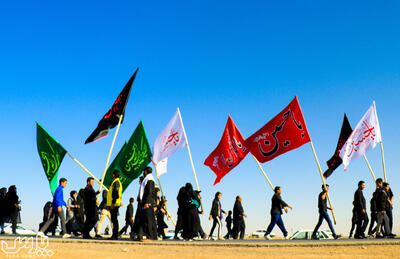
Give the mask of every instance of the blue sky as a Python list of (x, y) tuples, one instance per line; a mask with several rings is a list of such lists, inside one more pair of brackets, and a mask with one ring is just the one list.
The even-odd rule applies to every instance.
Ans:
[[(154, 141), (179, 106), (191, 147), (207, 214), (215, 191), (221, 191), (223, 208), (232, 209), (235, 195), (242, 194), (248, 233), (268, 225), (272, 192), (250, 155), (216, 186), (212, 186), (216, 175), (202, 163), (218, 143), (229, 113), (244, 136), (248, 137), (283, 109), (297, 94), (321, 164), (326, 169), (325, 161), (333, 154), (345, 111), (353, 127), (375, 99), (384, 142), (388, 179), (395, 195), (395, 233), (400, 231), (396, 219), (399, 213), (398, 187), (400, 166), (396, 162), (398, 155), (398, 115), (396, 109), (400, 95), (400, 67), (399, 4), (396, 0), (379, 3), (372, 1), (338, 1), (330, 3), (316, 3), (312, 1), (296, 1), (281, 3), (270, 1), (154, 1), (147, 3), (132, 1), (109, 2), (105, 1), (45, 1), (39, 2), (21, 1), (1, 4), (0, 72), (2, 133), (0, 137), (2, 173), (0, 186), (17, 185), (22, 204), (22, 220), (26, 226), (36, 228), (42, 217), (42, 205), (51, 198), (50, 191), (36, 149), (35, 121), (39, 122), (69, 151), (100, 179), (112, 137), (87, 145), (83, 144), (136, 68), (140, 66), (113, 154), (113, 158), (142, 119), (150, 142)], [(317, 220), (317, 196), (320, 190), (321, 181), (309, 144), (262, 165), (273, 183), (282, 186), (284, 200), (295, 208), (283, 218), (290, 233), (301, 228), (313, 228)], [(367, 183), (365, 194), (368, 201), (374, 188), (369, 172), (363, 160), (359, 159), (352, 163), (346, 173), (341, 166), (328, 181), (331, 186), (331, 196), (338, 220), (337, 231), (348, 235), (351, 220), (352, 198), (358, 181), (364, 179)], [(182, 149), (169, 159), (169, 172), (161, 178), (171, 213), (176, 216), (176, 195), (180, 185), (194, 181), (186, 149)], [(65, 157), (59, 175), (70, 179), (65, 194), (83, 187), (87, 176), (69, 157)], [(367, 154), (376, 175), (383, 176), (379, 148)], [(138, 195), (138, 185), (135, 181), (124, 194), (123, 202)], [(202, 216), (203, 227), (207, 232), (211, 226), (207, 216)]]

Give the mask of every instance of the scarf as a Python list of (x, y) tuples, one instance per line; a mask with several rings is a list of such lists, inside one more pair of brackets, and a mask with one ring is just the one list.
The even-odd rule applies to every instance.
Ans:
[(143, 180), (140, 187), (139, 194), (140, 200), (142, 201), (144, 193), (144, 190), (146, 185), (148, 181), (152, 181), (155, 182), (154, 177), (153, 178), (152, 174), (148, 174)]

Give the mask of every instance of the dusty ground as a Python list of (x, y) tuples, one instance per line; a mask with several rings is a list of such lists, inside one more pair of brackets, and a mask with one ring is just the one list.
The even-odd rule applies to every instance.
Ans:
[[(168, 258), (166, 259), (189, 258), (193, 259), (200, 258), (270, 258), (374, 258), (400, 258), (400, 245), (390, 244), (381, 244), (373, 245), (369, 244), (347, 245), (312, 247), (312, 244), (305, 246), (276, 246), (268, 247), (264, 244), (249, 244), (249, 247), (243, 245), (237, 246), (237, 244), (215, 244), (211, 245), (195, 243), (193, 245), (186, 242), (178, 244), (174, 243), (161, 244), (157, 243), (150, 244), (148, 243), (144, 244), (129, 242), (120, 242), (118, 243), (106, 242), (101, 243), (97, 242), (67, 241), (70, 243), (64, 243), (59, 240), (50, 240), (48, 249), (54, 252), (53, 258), (111, 258)], [(24, 252), (20, 249), (19, 256), (6, 255), (3, 251), (0, 251), (0, 258), (49, 258), (47, 257), (29, 257), (23, 256)], [(7, 239), (7, 243), (10, 248), (13, 244), (13, 240)]]

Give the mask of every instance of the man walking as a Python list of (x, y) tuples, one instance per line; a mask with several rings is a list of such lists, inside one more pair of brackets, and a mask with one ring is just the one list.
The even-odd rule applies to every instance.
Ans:
[(353, 212), (355, 215), (357, 228), (356, 226), (356, 232), (354, 236), (355, 239), (361, 239), (366, 238), (364, 233), (368, 225), (368, 220), (369, 222), (368, 216), (366, 212), (366, 201), (363, 194), (363, 190), (365, 187), (365, 182), (363, 181), (359, 181), (357, 190), (355, 191), (353, 204), (354, 208), (353, 207)]
[(128, 227), (130, 227), (131, 231), (131, 236), (132, 238), (133, 230), (133, 226), (134, 216), (133, 211), (134, 198), (131, 197), (129, 200), (129, 205), (127, 206), (125, 218), (125, 225), (119, 232), (119, 236), (120, 236), (127, 231)]
[(67, 179), (63, 178), (62, 177), (59, 181), (59, 185), (56, 190), (53, 199), (52, 206), (52, 210), (51, 214), (49, 218), (39, 231), (38, 234), (43, 236), (46, 231), (51, 225), (55, 220), (58, 216), (60, 218), (62, 230), (62, 238), (68, 238), (71, 236), (67, 233), (65, 219), (63, 209), (62, 207), (65, 206), (69, 211), (70, 209), (68, 205), (67, 207), (67, 205), (63, 199), (63, 190), (67, 185)]
[[(102, 238), (102, 236), (100, 234), (101, 228), (106, 218), (107, 217), (111, 223), (111, 215), (108, 207), (107, 206), (107, 193), (109, 193), (105, 190), (103, 190), (102, 195), (102, 201), (99, 206), (100, 215), (100, 219), (98, 220), (96, 228), (96, 233), (95, 238)], [(111, 225), (112, 227), (112, 222)]]
[(157, 240), (157, 226), (155, 221), (155, 217), (154, 208), (156, 205), (156, 200), (155, 183), (154, 179), (152, 175), (152, 167), (145, 167), (143, 175), (144, 179), (140, 187), (139, 193), (140, 201), (140, 221), (138, 233), (138, 240), (143, 242), (143, 236), (145, 233), (147, 237), (147, 241), (153, 240)]
[(248, 217), (247, 216), (244, 212), (242, 205), (242, 197), (237, 195), (233, 210), (233, 238), (236, 239), (238, 238), (240, 232), (240, 239), (242, 240), (244, 239), (245, 231), (245, 224), (244, 217)]
[(285, 239), (289, 238), (288, 237), (288, 233), (284, 225), (281, 215), (283, 214), (282, 210), (283, 208), (287, 214), (288, 210), (287, 208), (293, 209), (292, 207), (282, 200), (281, 195), (282, 191), (280, 187), (276, 186), (274, 190), (275, 193), (272, 198), (271, 209), (270, 214), (271, 212), (271, 221), (264, 236), (266, 239), (271, 240), (272, 238), (270, 235), (275, 225), (277, 224), (283, 234)]
[(97, 213), (96, 196), (99, 192), (96, 193), (93, 187), (94, 185), (94, 179), (93, 177), (89, 177), (88, 179), (87, 177), (87, 185), (84, 190), (84, 199), (85, 217), (86, 219), (84, 224), (83, 237), (85, 239), (92, 239), (92, 238), (89, 233), (94, 227), (96, 223), (97, 219)]
[(316, 240), (319, 239), (316, 234), (324, 219), (325, 219), (328, 224), (331, 231), (335, 239), (337, 239), (341, 236), (336, 234), (329, 216), (327, 210), (333, 210), (327, 206), (327, 196), (329, 189), (329, 185), (325, 184), (327, 185), (322, 185), (322, 192), (319, 194), (318, 199), (319, 216), (319, 220), (314, 230), (312, 235), (312, 239)]
[(118, 233), (119, 229), (118, 218), (118, 214), (120, 206), (122, 206), (121, 200), (122, 194), (122, 184), (119, 179), (120, 173), (118, 170), (114, 170), (112, 174), (112, 178), (113, 180), (110, 186), (109, 190), (107, 194), (107, 207), (109, 208), (111, 216), (112, 228), (112, 235), (110, 239), (113, 240), (118, 240)]

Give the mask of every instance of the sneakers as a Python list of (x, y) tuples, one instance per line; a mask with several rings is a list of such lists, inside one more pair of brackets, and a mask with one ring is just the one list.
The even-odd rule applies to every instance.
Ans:
[(289, 240), (289, 236), (287, 235), (288, 236), (284, 236), (285, 241), (286, 240)]
[(38, 231), (37, 234), (38, 236), (47, 237), (47, 235), (40, 231)]
[(272, 236), (271, 238), (270, 234), (266, 235), (264, 235), (264, 238), (268, 240), (272, 240)]
[(62, 237), (64, 239), (69, 238), (72, 236), (69, 234), (64, 234)]

